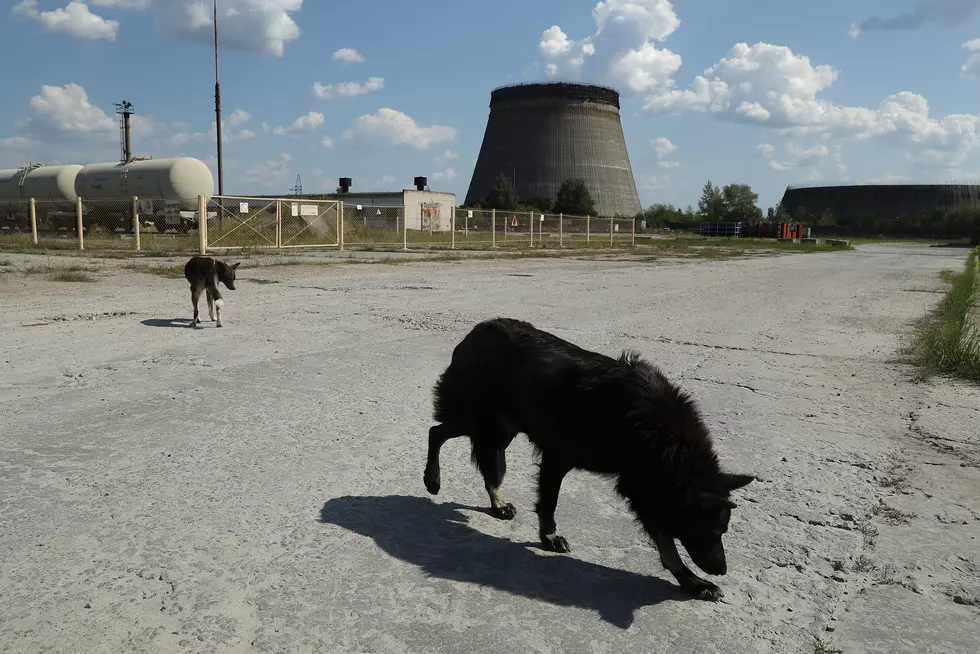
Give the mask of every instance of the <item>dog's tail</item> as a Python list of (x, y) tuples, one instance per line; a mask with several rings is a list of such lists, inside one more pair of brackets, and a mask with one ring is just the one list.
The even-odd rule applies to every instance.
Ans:
[(223, 308), (223, 300), (219, 290), (215, 276), (211, 275), (206, 275), (205, 278), (206, 287), (210, 292), (216, 306), (219, 310)]

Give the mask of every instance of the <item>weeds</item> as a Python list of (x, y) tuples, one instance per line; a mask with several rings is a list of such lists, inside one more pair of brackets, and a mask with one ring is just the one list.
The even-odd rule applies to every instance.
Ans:
[(853, 571), (861, 573), (874, 571), (876, 567), (870, 558), (863, 554), (862, 553), (855, 561), (852, 567)]
[(63, 270), (52, 274), (48, 277), (51, 281), (89, 283), (93, 283), (97, 281), (97, 278), (86, 272), (67, 270)]
[(183, 268), (178, 266), (149, 266), (132, 263), (124, 266), (125, 269), (136, 272), (155, 275), (170, 279), (178, 279), (184, 276)]
[(977, 265), (980, 248), (970, 252), (963, 271), (959, 273), (944, 270), (939, 276), (950, 287), (938, 305), (925, 320), (921, 321), (911, 351), (919, 367), (923, 380), (940, 373), (954, 375), (980, 383), (980, 330), (974, 308), (980, 289), (978, 282)]

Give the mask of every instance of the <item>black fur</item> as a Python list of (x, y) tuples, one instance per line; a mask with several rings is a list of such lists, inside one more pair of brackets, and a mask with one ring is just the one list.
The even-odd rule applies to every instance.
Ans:
[[(235, 275), (240, 262), (230, 265), (211, 257), (195, 256), (188, 260), (184, 267), (184, 275), (191, 287), (191, 297), (194, 311), (194, 315), (190, 327), (197, 327), (199, 320), (198, 302), (202, 291), (206, 292), (210, 320), (216, 320), (216, 327), (222, 327), (220, 316), (220, 310), (223, 303), (221, 294), (218, 288), (219, 281), (231, 290), (235, 290)], [(217, 318), (214, 314), (217, 309)]]
[(730, 491), (748, 484), (754, 477), (722, 473), (709, 433), (692, 399), (634, 352), (624, 352), (618, 359), (586, 350), (522, 321), (499, 317), (477, 325), (453, 350), (451, 363), (434, 386), (434, 418), (439, 424), (430, 428), (424, 482), (429, 493), (438, 494), (440, 487), (439, 449), (449, 439), (465, 435), (471, 439), (473, 460), (482, 474), (491, 500), (491, 513), (502, 519), (513, 519), (517, 510), (499, 494), (506, 468), (505, 449), (519, 432), (525, 433), (541, 457), (536, 508), (541, 542), (550, 551), (569, 552), (568, 540), (557, 532), (554, 514), (562, 478), (572, 469), (582, 469), (616, 478), (616, 489), (658, 548), (662, 562), (684, 588), (698, 598), (716, 600), (724, 595), (716, 585), (697, 576), (681, 561), (673, 539), (680, 540), (696, 565), (709, 574), (724, 575), (728, 569), (721, 537), (727, 531), (731, 510)]

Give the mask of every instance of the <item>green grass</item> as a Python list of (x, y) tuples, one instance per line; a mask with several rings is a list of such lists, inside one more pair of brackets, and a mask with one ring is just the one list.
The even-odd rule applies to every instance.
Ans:
[(977, 262), (980, 252), (979, 248), (970, 252), (962, 272), (941, 271), (940, 277), (949, 287), (938, 305), (925, 320), (921, 321), (911, 350), (923, 379), (939, 374), (956, 376), (980, 383), (980, 314), (976, 306), (980, 293), (980, 279), (978, 279)]
[(183, 268), (179, 266), (153, 265), (144, 265), (133, 263), (125, 264), (124, 268), (131, 271), (154, 275), (170, 279), (178, 279), (184, 276)]

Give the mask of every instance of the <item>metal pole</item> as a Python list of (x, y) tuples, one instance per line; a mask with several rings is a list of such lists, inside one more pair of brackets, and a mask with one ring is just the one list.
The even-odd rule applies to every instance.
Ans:
[[(407, 244), (407, 204), (403, 209), (403, 246), (403, 250), (408, 251)], [(420, 228), (421, 226), (421, 219), (422, 217), (420, 213)], [(421, 211), (421, 204), (420, 209)]]
[(559, 247), (562, 248), (563, 246), (563, 213), (559, 213)]
[(496, 249), (496, 231), (495, 227), (496, 219), (496, 210), (492, 208), (491, 213), (492, 239), (492, 247)]
[(132, 202), (132, 214), (133, 226), (135, 241), (135, 251), (141, 251), (141, 245), (140, 224), (138, 206), (138, 197), (133, 195)]
[(344, 251), (344, 205), (342, 199), (338, 204), (339, 238), (339, 251)]
[(29, 201), (29, 210), (31, 225), (33, 241), (34, 245), (38, 244), (38, 234), (36, 216), (36, 207), (35, 200), (32, 196)]
[(76, 212), (77, 228), (79, 243), (79, 249), (84, 251), (84, 237), (83, 214), (82, 200), (79, 196), (76, 201)]
[(587, 245), (591, 244), (590, 243), (590, 218), (591, 218), (588, 214), (587, 217), (586, 229), (587, 241)]
[(636, 225), (636, 219), (635, 216), (632, 222), (631, 239), (631, 247), (635, 247)]
[(222, 129), (220, 95), (220, 85), (218, 75), (218, 33), (217, 10), (217, 0), (214, 0), (213, 5), (214, 37), (215, 71), (215, 102), (217, 145), (218, 194), (219, 196), (223, 196), (223, 169), (222, 146)]
[(451, 213), (450, 221), (451, 221), (450, 228), (451, 226), (451, 249), (455, 249), (455, 242), (456, 220), (456, 208), (454, 207)]
[(200, 195), (198, 199), (199, 227), (199, 254), (203, 255), (206, 254), (207, 246), (207, 203), (206, 196)]
[(610, 232), (609, 230), (610, 238), (610, 246), (613, 246), (614, 242), (614, 226), (615, 218), (611, 217), (610, 220)]

